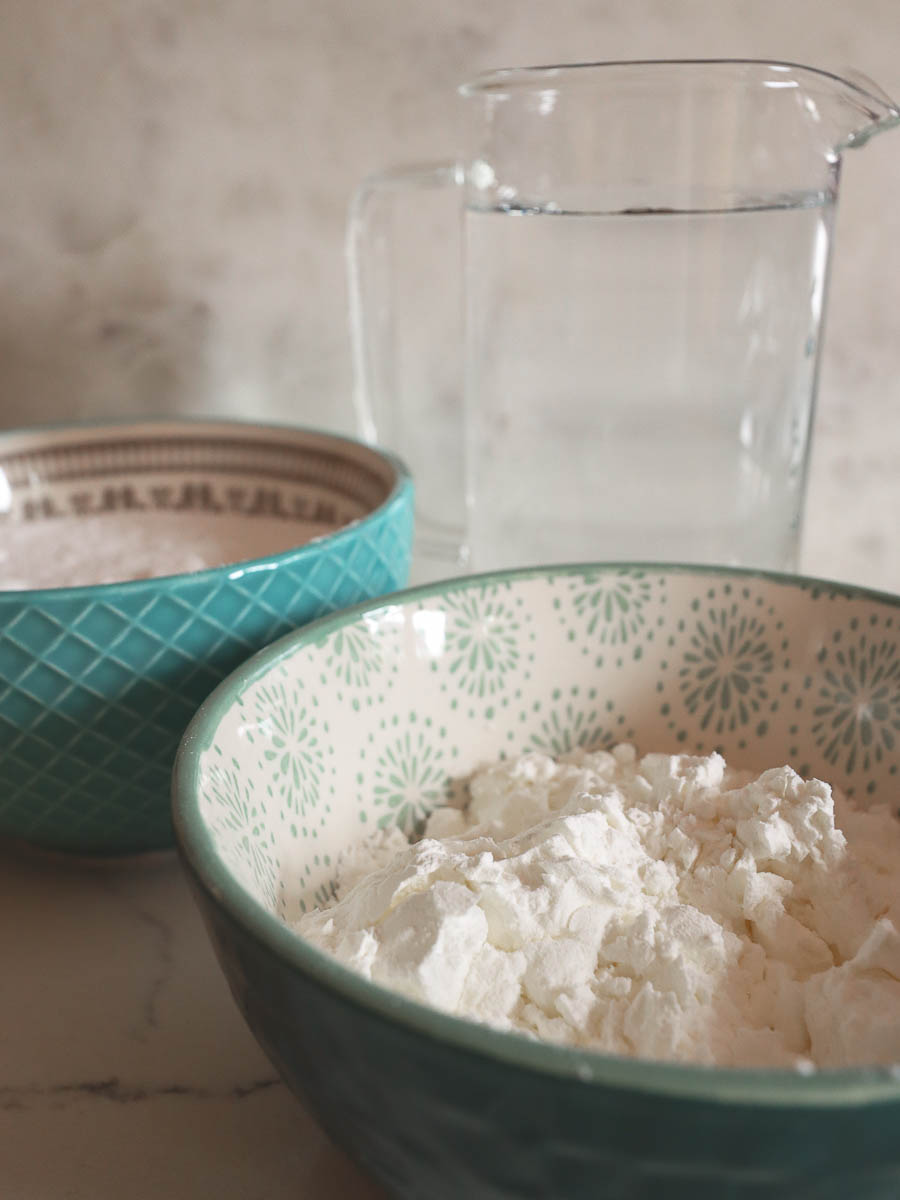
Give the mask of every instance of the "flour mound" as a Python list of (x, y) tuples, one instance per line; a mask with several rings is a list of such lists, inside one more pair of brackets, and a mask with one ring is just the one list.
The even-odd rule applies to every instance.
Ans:
[(298, 932), (367, 978), (452, 1014), (532, 1037), (617, 1054), (731, 1066), (839, 1067), (900, 1061), (900, 822), (884, 808), (862, 813), (820, 780), (805, 781), (787, 766), (753, 776), (730, 769), (721, 756), (637, 755), (630, 745), (608, 752), (576, 752), (557, 759), (534, 753), (486, 767), (472, 776), (467, 809), (438, 809), (415, 845), (393, 830), (357, 847), (340, 869), (337, 901), (298, 919)]

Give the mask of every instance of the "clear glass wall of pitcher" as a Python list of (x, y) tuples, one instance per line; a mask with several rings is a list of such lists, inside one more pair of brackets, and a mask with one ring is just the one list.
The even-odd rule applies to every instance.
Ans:
[[(871, 83), (791, 64), (744, 61), (614, 63), (499, 71), (463, 86), (467, 150), (460, 162), (396, 169), (363, 184), (351, 212), (348, 242), (358, 412), (362, 431), (408, 458), (418, 485), (418, 577), (550, 562), (621, 559), (737, 563), (785, 570), (796, 566), (842, 153), (898, 122), (898, 109)], [(427, 206), (431, 187), (455, 189), (463, 219), (463, 340), (428, 329), (429, 300), (458, 282), (437, 277), (399, 329), (391, 305), (391, 254), (414, 253), (391, 218), (401, 195)], [(423, 334), (459, 363), (464, 404), (397, 370), (398, 346)], [(457, 237), (451, 223), (438, 237)]]

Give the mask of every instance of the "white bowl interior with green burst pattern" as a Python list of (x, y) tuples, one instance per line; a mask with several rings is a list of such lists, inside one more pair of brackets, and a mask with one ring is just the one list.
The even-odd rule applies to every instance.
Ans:
[(900, 599), (815, 581), (720, 569), (622, 565), (524, 570), (418, 588), (326, 619), (290, 635), (254, 658), (220, 687), (196, 717), (181, 754), (175, 812), (189, 846), (201, 841), (225, 874), (271, 912), (290, 918), (327, 897), (340, 851), (379, 826), (397, 825), (409, 833), (479, 764), (535, 748), (553, 753), (632, 740), (640, 751), (707, 752), (717, 748), (734, 764), (759, 769), (788, 762), (803, 774), (827, 779), (864, 803), (897, 802), (900, 725)]

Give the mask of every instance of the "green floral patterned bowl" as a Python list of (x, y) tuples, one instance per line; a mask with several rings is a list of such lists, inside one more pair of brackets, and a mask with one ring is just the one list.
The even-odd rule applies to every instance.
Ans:
[[(94, 586), (42, 586), (32, 590), (0, 590), (0, 837), (83, 855), (115, 855), (168, 847), (173, 841), (169, 796), (171, 768), (181, 734), (200, 702), (227, 673), (266, 643), (315, 617), (403, 585), (407, 578), (412, 532), (412, 486), (404, 467), (392, 457), (349, 439), (309, 430), (219, 421), (163, 421), (16, 431), (0, 435), (0, 589), (28, 582), (28, 571), (41, 581), (90, 580), (92, 569), (116, 579), (117, 555), (137, 567), (139, 550), (184, 573)], [(194, 561), (227, 564), (189, 570)]]
[(303, 941), (284, 922), (328, 896), (338, 852), (376, 826), (396, 823), (409, 831), (457, 779), (483, 761), (533, 748), (556, 751), (633, 739), (642, 750), (723, 751), (734, 764), (761, 768), (785, 762), (832, 781), (864, 802), (897, 802), (900, 735), (900, 599), (814, 581), (724, 569), (602, 565), (514, 572), (429, 586), (322, 620), (264, 650), (222, 685), (194, 719), (177, 759), (173, 800), (180, 846), (226, 976), (247, 1021), (282, 1074), (335, 1138), (397, 1196), (432, 1200), (602, 1197), (611, 1200), (848, 1200), (895, 1200), (900, 1193), (900, 1068), (799, 1073), (705, 1068), (627, 1060), (530, 1041), (427, 1009), (363, 980)]

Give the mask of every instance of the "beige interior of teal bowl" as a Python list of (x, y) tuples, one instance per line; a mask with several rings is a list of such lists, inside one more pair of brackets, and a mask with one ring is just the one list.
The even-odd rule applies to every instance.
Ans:
[(336, 531), (368, 515), (387, 500), (397, 480), (391, 463), (370, 447), (316, 431), (222, 421), (153, 421), (136, 423), (11, 432), (0, 436), (0, 588), (68, 586), (175, 573), (275, 555)]
[(224, 861), (243, 886), (268, 908), (290, 918), (327, 898), (340, 851), (377, 827), (395, 823), (408, 832), (480, 763), (531, 749), (555, 753), (631, 739), (641, 751), (706, 752), (719, 748), (733, 764), (761, 768), (786, 763), (838, 785), (865, 804), (897, 802), (897, 739), (900, 735), (900, 606), (887, 600), (825, 586), (729, 573), (610, 567), (492, 578), (420, 592), (409, 600), (319, 624), (232, 699), (200, 761), (200, 809)]

